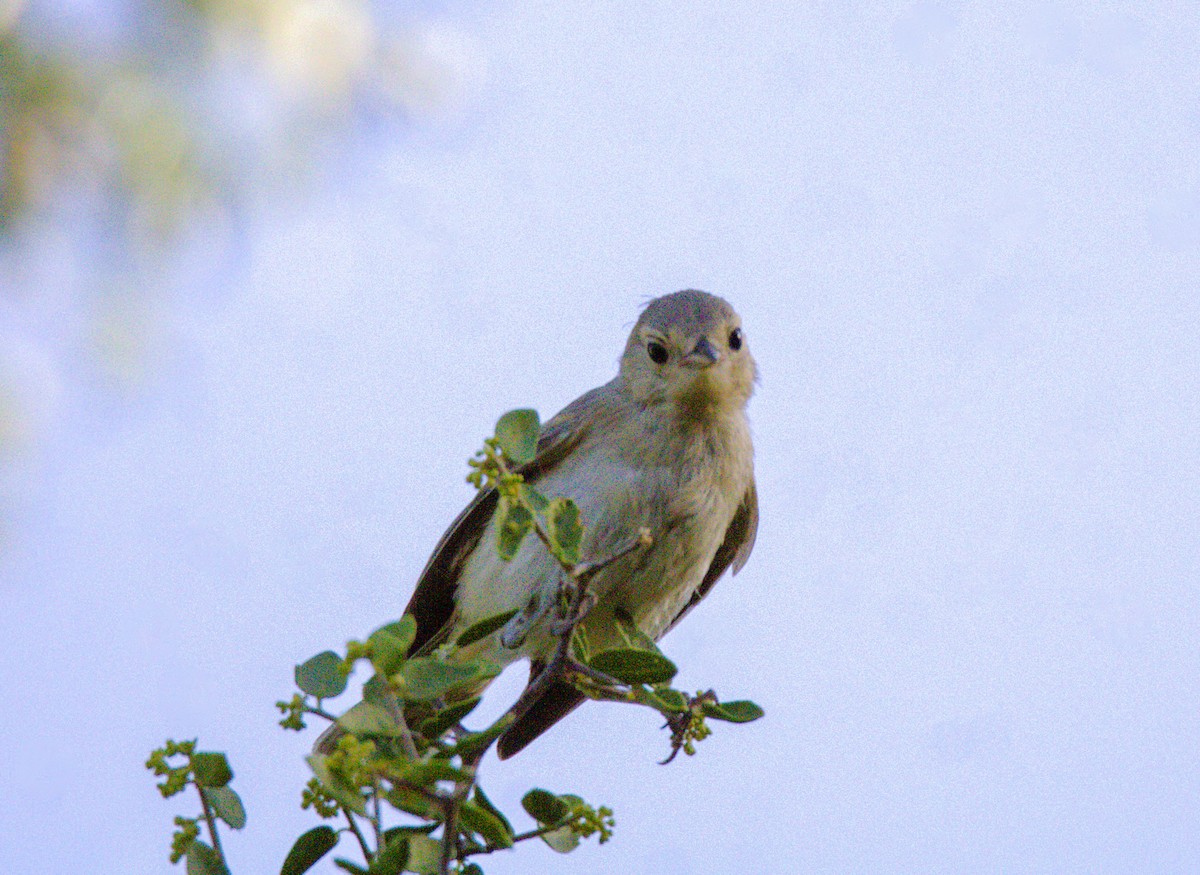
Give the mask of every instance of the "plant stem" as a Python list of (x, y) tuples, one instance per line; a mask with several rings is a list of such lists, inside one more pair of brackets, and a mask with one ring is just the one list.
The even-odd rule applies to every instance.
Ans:
[(207, 823), (214, 849), (224, 865), (228, 868), (228, 863), (223, 852), (220, 842), (215, 818), (210, 805), (203, 788), (197, 783), (195, 785), (200, 797), (204, 816)]
[(444, 800), (443, 807), (444, 815), (440, 867), (440, 875), (450, 875), (450, 866), (457, 855), (455, 853), (458, 834), (457, 824), (459, 803), (457, 792), (452, 798)]
[(531, 839), (536, 838), (560, 828), (562, 825), (548, 825), (513, 836), (514, 843)]
[[(536, 838), (556, 830), (562, 828), (563, 824), (545, 825), (535, 829), (522, 833), (513, 836), (513, 844), (531, 839)], [(462, 856), (463, 858), (483, 854), (488, 854), (508, 848), (489, 844), (482, 849), (473, 851)]]
[(383, 699), (390, 714), (400, 730), (400, 739), (406, 755), (414, 761), (420, 758), (413, 738), (404, 716), (403, 709), (400, 705), (394, 692), (390, 689), (385, 688)]
[(352, 832), (358, 841), (368, 867), (373, 860), (373, 856), (368, 845), (353, 816), (352, 812), (344, 808), (342, 808)]
[(570, 589), (570, 600), (562, 617), (561, 627), (557, 630), (558, 640), (551, 658), (542, 671), (525, 689), (519, 698), (501, 719), (510, 717), (514, 723), (530, 710), (547, 688), (576, 670), (596, 683), (607, 681), (618, 684), (617, 680), (579, 663), (571, 655), (571, 641), (574, 630), (583, 617), (582, 607), (586, 601), (588, 585), (596, 574), (619, 559), (651, 544), (652, 537), (648, 529), (643, 527), (636, 538), (615, 553), (596, 563), (580, 563), (572, 568), (559, 562), (574, 584)]
[(371, 819), (375, 840), (376, 849), (382, 850), (384, 845), (383, 838), (381, 805), (379, 780), (376, 777), (373, 783), (373, 815)]

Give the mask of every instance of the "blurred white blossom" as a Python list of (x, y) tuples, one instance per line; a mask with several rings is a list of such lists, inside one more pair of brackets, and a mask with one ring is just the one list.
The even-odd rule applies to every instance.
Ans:
[(376, 27), (365, 5), (357, 0), (268, 0), (264, 19), (263, 40), (268, 69), (275, 80), (288, 90), (334, 102), (345, 101), (356, 86), (362, 83), (370, 73), (377, 40)]

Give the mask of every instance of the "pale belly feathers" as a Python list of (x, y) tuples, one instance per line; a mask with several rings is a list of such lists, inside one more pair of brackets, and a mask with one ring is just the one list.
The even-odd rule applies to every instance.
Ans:
[[(569, 496), (579, 505), (585, 528), (583, 560), (593, 562), (613, 554), (635, 538), (641, 525), (649, 528), (655, 543), (611, 565), (590, 584), (598, 599), (582, 626), (594, 651), (617, 645), (614, 615), (620, 610), (632, 616), (639, 629), (657, 641), (701, 584), (749, 482), (750, 471), (712, 471), (706, 478), (702, 471), (710, 466), (694, 466), (692, 475), (665, 467), (640, 469), (580, 452), (535, 484), (546, 497)], [(544, 621), (560, 580), (561, 569), (535, 534), (528, 535), (514, 558), (505, 563), (496, 551), (496, 520), (492, 520), (464, 565), (457, 589), (455, 626), (461, 630), (478, 621), (512, 610), (522, 611), (502, 633), (506, 646), (497, 646), (495, 635), (472, 651), (506, 664), (520, 657), (543, 658), (555, 643)]]

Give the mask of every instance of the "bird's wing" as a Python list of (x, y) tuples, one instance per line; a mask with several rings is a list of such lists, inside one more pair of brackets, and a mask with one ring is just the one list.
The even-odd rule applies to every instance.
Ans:
[(736, 575), (744, 566), (748, 560), (755, 542), (758, 522), (758, 507), (755, 483), (752, 479), (748, 488), (703, 579), (687, 603), (674, 618), (665, 631), (669, 631), (708, 594), (725, 571), (732, 565), (732, 573)]
[[(435, 547), (421, 575), (405, 612), (413, 614), (419, 631), (409, 652), (416, 653), (437, 645), (449, 630), (455, 607), (455, 593), (463, 563), (478, 544), (497, 506), (498, 496), (494, 489), (480, 491), (448, 528)], [(601, 389), (595, 389), (576, 400), (545, 424), (540, 432), (535, 458), (517, 470), (531, 483), (556, 466), (581, 440), (588, 430), (587, 411), (591, 408), (590, 397)]]

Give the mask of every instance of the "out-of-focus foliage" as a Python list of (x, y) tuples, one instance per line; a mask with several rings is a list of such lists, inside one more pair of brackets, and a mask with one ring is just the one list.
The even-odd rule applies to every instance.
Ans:
[[(388, 125), (398, 134), (430, 115), (460, 106), (482, 78), (482, 62), (470, 38), (447, 23), (424, 20), (367, 0), (141, 0), (60, 5), (52, 0), (0, 0), (0, 521), (28, 472), (31, 455), (56, 419), (58, 395), (107, 387), (125, 393), (160, 369), (179, 297), (169, 290), (194, 283), (181, 270), (217, 276), (236, 268), (235, 246), (285, 198), (289, 205), (339, 149), (361, 152), (360, 140)], [(403, 138), (389, 136), (389, 149)]]
[(481, 70), (467, 38), (441, 27), (387, 24), (361, 0), (182, 0), (134, 5), (115, 40), (80, 28), (64, 32), (47, 24), (54, 10), (20, 0), (0, 0), (0, 234), (13, 235), (28, 221), (46, 217), (66, 199), (90, 198), (95, 209), (121, 207), (130, 239), (166, 242), (200, 211), (271, 182), (270, 168), (303, 169), (319, 136), (351, 131), (356, 113), (368, 109), (402, 115), (438, 109), (461, 99)]

